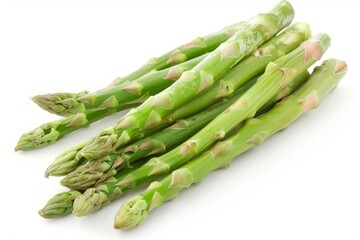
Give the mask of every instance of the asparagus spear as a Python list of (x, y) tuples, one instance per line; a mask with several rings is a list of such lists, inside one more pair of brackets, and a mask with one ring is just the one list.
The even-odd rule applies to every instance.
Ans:
[[(159, 124), (158, 129), (165, 128), (173, 123), (177, 120), (188, 117), (194, 114), (222, 98), (230, 95), (237, 89), (252, 78), (261, 74), (269, 62), (275, 60), (281, 56), (290, 52), (297, 47), (300, 43), (309, 38), (310, 34), (310, 29), (308, 25), (303, 23), (296, 23), (277, 36), (271, 39), (257, 50), (250, 56), (235, 66), (215, 84), (212, 88), (207, 91), (202, 93), (188, 104), (180, 107), (171, 114), (162, 119), (161, 123)], [(48, 168), (46, 175), (63, 175), (68, 173), (74, 169), (82, 163), (86, 161), (84, 157), (76, 158), (76, 152), (82, 150), (83, 144), (76, 149), (70, 149), (57, 158), (55, 162)], [(150, 133), (153, 132), (157, 129), (151, 129)], [(147, 132), (143, 132), (144, 136), (147, 136)], [(68, 169), (68, 171), (63, 170)]]
[(142, 131), (156, 126), (160, 123), (162, 118), (178, 107), (194, 98), (200, 93), (211, 86), (228, 70), (246, 56), (252, 52), (261, 44), (270, 38), (280, 30), (289, 24), (293, 16), (293, 8), (288, 2), (284, 1), (279, 4), (269, 13), (261, 14), (249, 20), (241, 29), (227, 41), (223, 43), (207, 57), (190, 71), (185, 71), (178, 81), (165, 90), (158, 94), (149, 98), (141, 105), (131, 111), (114, 126), (101, 132), (99, 135), (94, 138), (78, 153), (78, 158), (83, 157), (89, 159), (94, 159), (102, 157), (113, 151), (119, 147), (131, 142), (138, 138), (142, 137)]
[(81, 192), (74, 190), (71, 190), (57, 194), (48, 201), (44, 207), (40, 210), (38, 212), (42, 217), (50, 219), (64, 216), (72, 212), (73, 208), (73, 204), (74, 200), (77, 196), (81, 195)]
[(15, 151), (24, 151), (36, 149), (44, 147), (54, 143), (60, 139), (67, 134), (88, 126), (97, 121), (103, 118), (114, 114), (117, 112), (134, 107), (138, 106), (141, 102), (136, 102), (124, 105), (115, 108), (110, 108), (93, 111), (86, 113), (79, 113), (73, 116), (68, 117), (54, 121), (43, 124), (31, 131), (22, 135), (19, 140), (15, 148)]
[(257, 118), (249, 119), (240, 130), (228, 139), (218, 143), (208, 151), (184, 166), (176, 170), (159, 182), (153, 182), (146, 191), (139, 196), (136, 196), (124, 203), (116, 215), (114, 227), (121, 229), (127, 229), (135, 227), (145, 219), (150, 211), (167, 201), (177, 196), (179, 192), (186, 188), (190, 187), (193, 183), (197, 183), (210, 173), (215, 170), (229, 165), (230, 161), (240, 154), (261, 143), (266, 139), (275, 133), (286, 127), (303, 114), (312, 109), (317, 107), (319, 100), (323, 99), (330, 91), (334, 89), (342, 77), (346, 74), (347, 66), (345, 62), (340, 60), (330, 59), (315, 69), (308, 82), (302, 87), (296, 93), (277, 104), (272, 110)]
[[(147, 137), (139, 140), (132, 144), (117, 150), (102, 158), (95, 161), (90, 161), (85, 164), (80, 166), (75, 170), (62, 179), (61, 184), (72, 189), (85, 190), (88, 188), (93, 186), (96, 182), (100, 183), (113, 176), (120, 170), (142, 158), (154, 155), (158, 155), (168, 151), (183, 142), (209, 123), (213, 119), (238, 99), (245, 91), (251, 87), (254, 81), (252, 81), (241, 88), (231, 97), (209, 109), (201, 112), (193, 116), (178, 121), (171, 126), (165, 129)], [(51, 173), (51, 175), (56, 175), (55, 168)], [(62, 168), (60, 173), (64, 172)]]
[(142, 102), (149, 96), (156, 94), (170, 86), (175, 81), (179, 78), (184, 71), (192, 69), (195, 66), (207, 56), (207, 53), (196, 58), (179, 64), (173, 67), (156, 72), (147, 74), (139, 78), (135, 81), (124, 83), (116, 86), (108, 87), (93, 93), (89, 93), (85, 91), (78, 94), (68, 93), (57, 93), (34, 96), (32, 100), (38, 104), (42, 108), (48, 111), (48, 112), (67, 117), (80, 113), (87, 114), (96, 111), (111, 108), (118, 108), (122, 105), (125, 105), (134, 102)]
[[(68, 191), (62, 192), (57, 194), (48, 201), (43, 208), (38, 211), (39, 215), (45, 218), (56, 218), (64, 216), (72, 212), (73, 210), (73, 206), (75, 198), (81, 195), (82, 195), (83, 191), (78, 191), (73, 189)], [(126, 169), (122, 171), (119, 175), (120, 176), (127, 174), (132, 171), (132, 167), (138, 167), (145, 163), (147, 159), (142, 159), (134, 164), (131, 168)]]
[[(66, 94), (62, 94), (46, 96), (37, 96), (38, 101), (48, 102), (44, 106), (48, 103), (48, 107), (54, 110), (64, 112), (64, 116), (67, 111), (72, 111), (72, 108), (77, 109), (75, 115), (71, 114), (66, 118), (44, 124), (21, 136), (15, 149), (16, 151), (23, 150), (30, 150), (44, 147), (55, 142), (65, 135), (77, 130), (88, 126), (92, 123), (107, 116), (112, 115), (119, 111), (137, 106), (148, 98), (148, 96), (153, 95), (168, 87), (179, 78), (182, 72), (190, 69), (206, 57), (206, 54), (171, 68), (167, 69), (151, 74), (145, 76), (132, 83), (119, 85), (112, 88), (108, 88), (92, 94), (83, 94), (76, 99)], [(49, 105), (48, 100), (54, 101)]]
[(214, 50), (222, 43), (226, 41), (238, 31), (242, 28), (245, 23), (244, 22), (240, 22), (229, 26), (227, 26), (221, 30), (203, 37), (197, 37), (191, 41), (172, 50), (159, 57), (155, 58), (151, 58), (147, 63), (137, 70), (123, 78), (119, 78), (115, 79), (111, 86), (122, 84), (126, 82), (132, 81), (154, 70), (162, 70), (171, 66), (173, 66), (183, 62), (194, 58)]
[[(254, 84), (254, 81), (250, 81), (238, 90), (230, 97), (217, 104), (212, 107), (186, 119), (180, 120), (173, 125), (163, 131), (158, 132), (146, 138), (140, 140), (126, 147), (116, 151), (103, 158), (96, 161), (90, 161), (82, 165), (62, 179), (61, 184), (72, 189), (85, 190), (90, 187), (101, 184), (111, 177), (117, 174), (117, 172), (131, 165), (136, 161), (145, 157), (156, 155), (160, 155), (172, 149), (190, 137), (206, 125), (218, 115), (233, 103), (246, 91)], [(306, 71), (300, 75), (277, 97), (269, 102), (274, 103), (279, 97), (281, 98), (289, 94), (295, 88), (302, 84), (310, 74)]]
[[(55, 218), (64, 216), (68, 214), (73, 211), (73, 205), (75, 198), (81, 195), (83, 193), (73, 190), (69, 190), (71, 191), (59, 193), (49, 200), (43, 209), (39, 210), (40, 215), (45, 218)], [(105, 196), (99, 192), (105, 189), (114, 189), (114, 179), (118, 179), (116, 177), (123, 176), (131, 171), (132, 168), (140, 166), (147, 160), (141, 160), (135, 164), (131, 164), (131, 167), (130, 169), (124, 170), (120, 173), (110, 171), (112, 174), (107, 177), (106, 180), (114, 176), (113, 181), (106, 182), (104, 179), (100, 181), (101, 185), (94, 190), (93, 188), (90, 195), (88, 191), (85, 196), (88, 201), (82, 201), (86, 203), (88, 207), (94, 205), (90, 199), (96, 199), (96, 197)], [(306, 71), (300, 75), (281, 93), (275, 98), (270, 102), (278, 100), (278, 98), (286, 96), (294, 90), (298, 88), (308, 77), (308, 72)], [(244, 88), (238, 90), (234, 95), (239, 94), (245, 90), (246, 86), (242, 87)], [(103, 167), (103, 164), (97, 168), (93, 165), (91, 169), (96, 172), (98, 168), (99, 169)], [(121, 196), (121, 195), (116, 196), (112, 194), (112, 199), (114, 199)], [(106, 191), (112, 193), (120, 191), (116, 190), (112, 190), (110, 191)], [(122, 195), (129, 189), (123, 189)], [(130, 157), (127, 161), (135, 160)], [(90, 175), (86, 181), (92, 181), (88, 179), (91, 179)], [(107, 199), (107, 204), (112, 200)], [(99, 205), (99, 208), (105, 204), (105, 203)], [(231, 99), (223, 101), (232, 101)], [(95, 210), (93, 208), (90, 212)], [(86, 212), (82, 213), (86, 215)], [(91, 204), (87, 203), (90, 201)], [(105, 176), (102, 177), (105, 179)]]
[[(241, 28), (244, 23), (240, 22), (226, 27), (219, 31), (203, 37), (198, 37), (189, 42), (174, 49), (157, 58), (152, 58), (144, 65), (132, 73), (122, 78), (116, 78), (109, 87), (111, 90), (113, 86), (121, 85), (136, 80), (153, 71), (163, 70), (172, 66), (179, 65), (184, 62), (200, 56), (212, 51), (218, 47), (223, 42), (227, 40), (236, 32)], [(83, 91), (78, 93), (62, 93), (41, 95), (33, 97), (33, 101), (46, 111), (63, 116), (67, 116), (82, 112), (83, 112), (85, 107), (76, 102), (78, 98), (83, 99), (83, 95), (88, 95), (88, 91)], [(71, 111), (67, 108), (71, 107)], [(73, 106), (74, 102), (77, 105)]]
[[(259, 109), (265, 106), (278, 95), (283, 93), (284, 89), (290, 84), (297, 75), (304, 71), (319, 59), (330, 45), (330, 38), (325, 34), (320, 34), (304, 42), (297, 49), (273, 62), (269, 63), (264, 73), (251, 88), (234, 103), (205, 127), (184, 143), (163, 155), (159, 157), (152, 158), (145, 164), (122, 178), (119, 178), (117, 183), (112, 183), (115, 187), (106, 187), (106, 193), (102, 195), (102, 199), (96, 198), (90, 198), (87, 193), (94, 191), (89, 189), (81, 196), (78, 197), (74, 200), (80, 202), (79, 207), (74, 207), (73, 214), (81, 216), (97, 210), (101, 207), (100, 201), (107, 205), (108, 200), (104, 195), (109, 194), (114, 190), (121, 191), (131, 188), (134, 188), (145, 181), (150, 177), (165, 174), (181, 166), (209, 147), (215, 142), (222, 139), (233, 129), (243, 121), (254, 116)], [(92, 208), (89, 207), (89, 202), (97, 200)], [(81, 204), (85, 204), (88, 208), (82, 209)]]

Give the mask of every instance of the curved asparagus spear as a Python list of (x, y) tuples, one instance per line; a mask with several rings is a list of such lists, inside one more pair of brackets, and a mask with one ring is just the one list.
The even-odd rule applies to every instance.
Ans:
[(289, 24), (293, 16), (293, 7), (287, 2), (282, 2), (268, 13), (259, 15), (251, 19), (232, 37), (221, 45), (190, 71), (185, 71), (178, 81), (162, 92), (148, 99), (141, 105), (131, 111), (116, 124), (112, 127), (103, 131), (97, 136), (91, 140), (89, 144), (83, 148), (78, 154), (79, 158), (84, 157), (88, 159), (94, 159), (102, 157), (121, 146), (142, 137), (142, 131), (155, 127), (160, 123), (162, 118), (183, 104), (187, 103), (194, 98), (200, 93), (211, 86), (228, 70), (246, 56), (252, 52), (261, 44), (266, 41), (284, 27)]
[[(90, 161), (83, 165), (82, 165), (62, 179), (61, 184), (72, 189), (85, 190), (96, 183), (100, 183), (117, 174), (118, 170), (122, 169), (129, 165), (131, 166), (134, 162), (145, 157), (162, 154), (170, 150), (186, 140), (206, 125), (219, 114), (233, 103), (247, 90), (251, 87), (254, 81), (251, 82), (237, 91), (232, 97), (227, 99), (211, 108), (188, 118), (180, 120), (169, 127), (145, 138), (139, 140), (132, 144), (117, 150), (103, 158), (94, 161)], [(52, 175), (56, 175), (56, 171), (51, 171)]]
[(50, 219), (64, 216), (72, 212), (73, 208), (73, 204), (74, 200), (77, 196), (81, 195), (81, 192), (74, 190), (68, 190), (70, 191), (60, 193), (51, 198), (42, 209), (37, 212), (42, 216), (42, 217)]
[(207, 56), (207, 53), (196, 58), (179, 64), (173, 67), (156, 72), (147, 74), (139, 78), (135, 81), (121, 84), (116, 86), (108, 87), (93, 93), (88, 93), (85, 91), (78, 94), (68, 93), (57, 93), (34, 96), (32, 100), (38, 104), (42, 108), (48, 111), (48, 112), (67, 117), (81, 113), (86, 114), (90, 112), (112, 108), (117, 108), (123, 105), (135, 102), (143, 102), (147, 97), (158, 93), (170, 86), (175, 81), (180, 77), (183, 72), (191, 69), (195, 66)]
[(167, 201), (177, 196), (179, 192), (197, 182), (201, 180), (210, 173), (215, 170), (229, 165), (230, 161), (240, 154), (261, 143), (266, 139), (275, 133), (286, 127), (303, 114), (312, 109), (317, 107), (318, 101), (324, 98), (338, 83), (348, 70), (345, 62), (331, 59), (315, 69), (308, 82), (302, 87), (296, 93), (277, 104), (272, 110), (257, 118), (249, 119), (241, 129), (227, 140), (218, 143), (208, 151), (184, 166), (176, 170), (159, 182), (153, 182), (146, 191), (139, 196), (136, 196), (124, 203), (116, 215), (114, 228), (125, 229), (133, 228), (144, 220), (150, 211)]
[(228, 108), (201, 130), (185, 142), (177, 147), (161, 156), (150, 159), (147, 163), (120, 179), (111, 186), (106, 186), (107, 192), (102, 194), (102, 199), (96, 199), (96, 206), (90, 207), (87, 198), (87, 192), (95, 191), (89, 189), (81, 196), (75, 199), (83, 204), (86, 202), (87, 209), (82, 209), (79, 203), (80, 209), (74, 207), (73, 213), (77, 215), (83, 215), (97, 210), (101, 207), (100, 203), (107, 204), (109, 201), (105, 196), (113, 191), (122, 191), (130, 188), (134, 188), (145, 181), (150, 177), (165, 174), (181, 166), (209, 147), (215, 142), (222, 139), (233, 129), (246, 119), (253, 117), (259, 109), (265, 106), (279, 94), (282, 94), (284, 89), (290, 84), (297, 75), (304, 71), (320, 58), (330, 45), (330, 38), (325, 34), (319, 34), (319, 35), (302, 43), (301, 46), (290, 53), (269, 64), (265, 72), (250, 89)]
[[(150, 132), (167, 127), (176, 121), (190, 116), (219, 100), (230, 95), (237, 89), (252, 78), (261, 74), (264, 70), (267, 64), (290, 52), (300, 45), (300, 43), (309, 38), (310, 34), (310, 29), (308, 25), (303, 23), (296, 23), (277, 36), (273, 38), (259, 48), (250, 56), (235, 66), (230, 70), (210, 89), (200, 94), (188, 104), (180, 107), (160, 121), (158, 129), (151, 129)], [(55, 162), (48, 168), (47, 175), (56, 175), (68, 173), (81, 163), (86, 161), (84, 157), (77, 158), (75, 152), (81, 150), (83, 146), (81, 146), (75, 151), (72, 149), (67, 151), (57, 158)], [(63, 171), (70, 165), (71, 167), (68, 172)], [(144, 132), (144, 137), (148, 134)], [(61, 174), (60, 172), (56, 169), (61, 169)]]

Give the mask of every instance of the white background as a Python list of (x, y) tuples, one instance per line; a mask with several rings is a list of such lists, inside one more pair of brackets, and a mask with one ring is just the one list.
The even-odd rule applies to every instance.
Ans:
[(178, 198), (153, 211), (142, 225), (129, 232), (116, 231), (112, 228), (114, 215), (127, 196), (95, 214), (81, 218), (70, 216), (56, 220), (44, 220), (36, 213), (51, 196), (66, 189), (59, 185), (57, 178), (45, 179), (42, 173), (59, 153), (116, 122), (119, 116), (108, 118), (93, 125), (88, 129), (79, 131), (44, 149), (28, 152), (14, 153), (13, 149), (20, 135), (44, 122), (58, 118), (43, 111), (30, 101), (29, 96), (42, 93), (64, 91), (96, 90), (107, 85), (114, 77), (126, 75), (150, 58), (199, 36), (204, 35), (268, 9), (277, 1), (173, 1), (132, 1), (112, 2), (104, 1), (52, 1), (34, 2), (0, 1), (0, 23), (1, 139), (1, 182), (0, 211), (1, 221), (0, 239), (7, 239), (178, 239), (328, 239), (360, 239), (360, 177), (359, 136), (360, 111), (359, 90), (359, 13), (354, 1), (292, 1), (296, 11), (296, 21), (305, 21), (311, 23), (313, 32), (327, 32), (332, 38), (332, 46), (324, 58), (334, 57), (346, 60), (349, 65), (349, 72), (333, 93), (323, 101), (318, 109), (301, 118), (289, 128), (273, 137), (260, 146), (237, 158), (230, 168), (213, 173), (201, 183), (181, 193)]

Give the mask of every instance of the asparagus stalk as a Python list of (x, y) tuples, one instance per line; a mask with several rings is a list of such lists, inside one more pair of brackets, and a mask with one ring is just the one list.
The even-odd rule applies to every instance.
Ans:
[[(55, 218), (65, 216), (73, 211), (73, 206), (75, 198), (81, 195), (82, 193), (74, 190), (70, 190), (70, 191), (57, 194), (49, 200), (45, 207), (38, 211), (40, 215), (45, 218)], [(114, 179), (122, 175), (129, 173), (133, 167), (137, 167), (142, 165), (146, 160), (141, 160), (132, 165), (130, 169), (124, 170), (121, 173), (110, 171), (112, 174), (107, 177), (106, 180), (113, 177), (113, 181), (98, 180), (100, 181), (101, 185), (94, 190), (94, 189), (88, 191), (85, 196), (87, 200), (85, 202), (83, 199), (83, 203), (87, 203), (88, 208), (95, 203), (89, 204), (90, 199), (95, 199), (101, 196), (101, 191), (104, 191), (104, 189), (113, 189), (113, 190), (106, 192), (111, 192), (112, 196), (112, 199), (107, 199), (106, 204), (110, 202), (111, 200), (116, 198), (122, 196), (120, 195), (115, 197), (114, 192), (120, 192), (114, 189), (114, 183)], [(276, 101), (278, 98), (286, 96), (299, 87), (307, 79), (309, 75), (307, 71), (297, 77), (278, 97), (273, 99), (272, 101)], [(239, 94), (244, 91), (246, 87), (244, 86), (243, 88), (238, 90), (234, 95)], [(97, 169), (94, 165), (91, 169), (93, 169), (96, 173)], [(130, 189), (124, 189), (123, 194)], [(135, 160), (130, 157), (127, 161)], [(91, 179), (90, 175), (86, 181), (92, 181), (88, 179)], [(88, 212), (96, 211), (92, 206), (92, 210)], [(104, 167), (102, 163), (99, 167), (100, 168)], [(99, 208), (103, 206), (105, 203), (101, 205), (100, 204)], [(230, 99), (225, 101), (233, 101)], [(82, 212), (81, 208), (78, 212)], [(83, 214), (87, 214), (87, 212), (83, 212)]]
[[(238, 99), (245, 91), (251, 87), (254, 81), (251, 81), (250, 83), (240, 89), (231, 97), (209, 109), (201, 112), (193, 116), (178, 121), (171, 126), (165, 129), (147, 137), (139, 140), (132, 144), (117, 150), (102, 158), (95, 161), (90, 161), (85, 164), (80, 166), (75, 170), (62, 179), (61, 184), (72, 189), (85, 190), (96, 183), (100, 183), (115, 175), (120, 170), (127, 166), (131, 166), (134, 162), (145, 157), (162, 154), (168, 151), (183, 142), (209, 123), (213, 119)], [(57, 172), (55, 168), (51, 171), (51, 175), (56, 175)], [(65, 171), (60, 168), (60, 175)], [(73, 169), (73, 166), (67, 170)]]
[(40, 148), (45, 147), (56, 142), (64, 136), (70, 133), (85, 127), (87, 127), (93, 123), (103, 118), (108, 116), (113, 115), (117, 112), (134, 107), (138, 106), (141, 102), (136, 102), (120, 106), (116, 108), (110, 108), (93, 111), (86, 113), (79, 113), (73, 116), (68, 117), (54, 121), (43, 124), (31, 131), (22, 135), (19, 140), (15, 148), (15, 151), (26, 151)]
[(242, 28), (245, 23), (244, 22), (240, 22), (229, 26), (227, 26), (221, 30), (203, 37), (197, 37), (189, 42), (174, 49), (166, 53), (161, 56), (156, 58), (152, 58), (145, 64), (142, 67), (130, 74), (125, 77), (115, 79), (111, 86), (117, 85), (132, 81), (137, 79), (154, 70), (162, 70), (194, 58), (202, 55), (206, 53), (211, 52), (217, 48), (220, 44), (226, 41)]
[[(95, 185), (99, 185), (117, 174), (117, 172), (131, 165), (136, 161), (145, 157), (156, 155), (160, 155), (170, 150), (186, 140), (201, 129), (232, 104), (246, 91), (254, 84), (254, 81), (250, 81), (238, 90), (230, 97), (217, 104), (212, 107), (186, 119), (180, 120), (173, 125), (163, 131), (158, 132), (146, 138), (140, 140), (126, 147), (116, 151), (103, 158), (96, 161), (90, 161), (85, 164), (80, 166), (75, 170), (62, 179), (61, 184), (72, 189), (84, 190)], [(301, 74), (278, 96), (269, 102), (274, 103), (278, 98), (282, 98), (290, 93), (304, 82), (310, 74), (306, 71)]]
[(225, 137), (228, 133), (245, 120), (253, 117), (259, 109), (265, 106), (278, 95), (283, 93), (284, 89), (292, 82), (294, 78), (309, 67), (319, 59), (330, 45), (330, 38), (325, 34), (320, 34), (304, 42), (297, 49), (273, 62), (269, 63), (264, 73), (251, 88), (234, 103), (206, 126), (192, 137), (182, 144), (172, 150), (161, 156), (150, 159), (147, 163), (122, 178), (119, 178), (117, 183), (113, 183), (115, 187), (106, 187), (106, 193), (102, 194), (102, 199), (96, 199), (96, 204), (90, 209), (87, 191), (91, 192), (95, 190), (87, 190), (83, 195), (76, 198), (74, 202), (78, 201), (87, 206), (87, 209), (82, 209), (79, 203), (80, 208), (74, 208), (73, 213), (77, 215), (83, 215), (98, 210), (101, 206), (100, 202), (107, 204), (108, 200), (104, 195), (109, 194), (114, 190), (121, 191), (131, 188), (134, 188), (145, 181), (148, 181), (149, 177), (158, 176), (169, 172), (181, 166), (209, 147), (215, 142)]
[[(303, 23), (296, 23), (279, 35), (271, 39), (257, 50), (250, 56), (235, 66), (219, 81), (208, 91), (202, 93), (188, 104), (180, 107), (163, 119), (157, 128), (151, 130), (150, 132), (170, 126), (175, 121), (191, 116), (220, 99), (230, 95), (237, 89), (252, 78), (261, 74), (269, 62), (275, 60), (281, 56), (290, 52), (300, 45), (300, 43), (309, 38), (310, 34), (310, 29), (308, 25)], [(81, 150), (83, 146), (80, 146), (77, 150), (71, 149), (67, 151), (57, 158), (55, 162), (48, 168), (46, 175), (63, 175), (68, 173), (87, 160), (82, 157), (78, 158), (76, 152)], [(143, 136), (147, 136), (147, 132), (143, 132)], [(68, 169), (70, 171), (64, 171), (64, 169)], [(57, 171), (61, 168), (61, 172)]]
[(333, 90), (340, 80), (346, 74), (347, 68), (345, 61), (330, 59), (321, 66), (316, 68), (308, 81), (301, 89), (291, 96), (283, 100), (275, 106), (272, 110), (257, 118), (249, 119), (240, 130), (228, 139), (218, 143), (208, 151), (184, 166), (176, 170), (159, 182), (153, 182), (146, 191), (139, 196), (136, 196), (124, 203), (116, 215), (114, 227), (121, 229), (127, 229), (135, 227), (145, 219), (150, 211), (167, 201), (177, 196), (179, 192), (186, 188), (190, 187), (193, 183), (197, 183), (214, 170), (227, 166), (236, 156), (261, 143), (266, 139), (275, 133), (285, 128), (307, 111), (317, 107), (319, 100), (323, 99), (331, 90)]
[[(189, 42), (174, 49), (157, 58), (152, 58), (144, 65), (132, 73), (122, 78), (116, 78), (109, 87), (111, 90), (113, 86), (121, 85), (141, 78), (152, 71), (158, 71), (163, 70), (172, 66), (179, 65), (184, 62), (200, 56), (212, 51), (218, 47), (223, 42), (227, 40), (245, 24), (241, 22), (226, 27), (219, 31), (203, 37), (198, 37)], [(84, 91), (77, 93), (62, 93), (41, 95), (33, 97), (33, 101), (46, 111), (63, 116), (69, 116), (84, 111), (85, 107), (80, 105), (80, 103), (76, 103), (78, 98), (83, 99), (83, 95), (88, 95), (88, 91)], [(72, 106), (75, 102), (76, 106)], [(71, 110), (68, 109), (70, 106)], [(82, 104), (88, 103), (86, 102)]]
[(200, 93), (211, 86), (228, 70), (246, 56), (252, 52), (260, 45), (269, 39), (280, 30), (289, 24), (293, 16), (293, 8), (288, 2), (284, 1), (277, 5), (270, 13), (260, 14), (246, 22), (240, 30), (228, 40), (222, 44), (190, 71), (185, 71), (178, 81), (165, 90), (158, 94), (149, 98), (141, 105), (131, 111), (126, 115), (114, 126), (101, 132), (101, 133), (90, 141), (78, 154), (79, 158), (83, 157), (87, 159), (96, 159), (105, 156), (119, 147), (131, 142), (142, 136), (142, 131), (157, 126), (161, 121), (161, 119), (175, 109), (193, 99)]
[[(77, 130), (88, 126), (94, 122), (107, 116), (112, 115), (119, 111), (137, 106), (148, 98), (148, 96), (156, 94), (169, 86), (180, 77), (181, 73), (190, 69), (207, 56), (203, 55), (169, 69), (167, 69), (151, 74), (145, 76), (132, 83), (120, 85), (102, 90), (92, 94), (82, 94), (76, 99), (67, 94), (62, 93), (57, 95), (37, 96), (37, 101), (46, 103), (43, 107), (47, 105), (54, 110), (65, 113), (73, 108), (78, 110), (75, 115), (71, 114), (66, 118), (44, 124), (21, 136), (15, 149), (16, 151), (23, 150), (30, 150), (44, 147), (55, 142), (65, 135)], [(49, 104), (50, 99), (54, 104)]]
[(119, 108), (120, 106), (135, 102), (142, 102), (149, 97), (160, 92), (168, 87), (181, 76), (184, 71), (192, 69), (195, 66), (207, 56), (207, 53), (196, 58), (179, 64), (173, 67), (156, 72), (147, 74), (139, 78), (135, 81), (124, 83), (116, 86), (108, 87), (93, 93), (89, 93), (85, 91), (78, 94), (68, 93), (57, 93), (34, 96), (32, 100), (38, 104), (42, 108), (52, 113), (62, 116), (69, 117), (80, 113), (87, 114), (93, 111), (115, 108)]
[[(71, 190), (63, 192), (57, 194), (48, 201), (43, 208), (38, 211), (39, 215), (43, 217), (44, 218), (48, 218), (48, 219), (61, 217), (70, 214), (73, 210), (73, 206), (75, 198), (81, 195), (82, 195), (83, 191), (79, 191), (71, 189)], [(142, 159), (134, 164), (131, 168), (125, 169), (118, 176), (122, 176), (131, 172), (133, 167), (135, 168), (140, 166), (146, 162), (146, 159)]]

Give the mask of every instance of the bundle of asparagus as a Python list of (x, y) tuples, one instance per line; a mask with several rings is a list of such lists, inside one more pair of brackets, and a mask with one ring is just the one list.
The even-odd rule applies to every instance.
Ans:
[(330, 44), (330, 37), (324, 33), (311, 36), (309, 25), (299, 22), (289, 27), (295, 13), (289, 1), (282, 1), (269, 12), (259, 14), (248, 20), (229, 26), (218, 32), (194, 40), (150, 61), (142, 67), (125, 77), (116, 79), (107, 87), (93, 93), (86, 92), (45, 94), (33, 97), (34, 102), (47, 111), (65, 117), (60, 120), (44, 124), (20, 138), (15, 150), (28, 150), (43, 147), (53, 143), (63, 136), (118, 111), (137, 106), (131, 110), (113, 126), (104, 130), (96, 136), (65, 151), (46, 170), (46, 176), (65, 176), (60, 183), (70, 189), (51, 198), (38, 213), (45, 218), (56, 218), (72, 213), (78, 216), (83, 216), (96, 211), (128, 192), (143, 185), (149, 185), (141, 195), (131, 198), (122, 205), (115, 218), (115, 228), (128, 229), (140, 224), (150, 211), (176, 196), (182, 190), (198, 182), (214, 170), (227, 166), (233, 158), (253, 147), (287, 126), (303, 114), (312, 109), (336, 86), (347, 70), (346, 62), (330, 58), (314, 69), (310, 76), (307, 70), (324, 55)]

